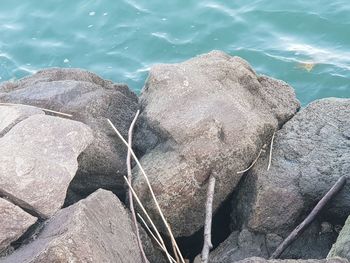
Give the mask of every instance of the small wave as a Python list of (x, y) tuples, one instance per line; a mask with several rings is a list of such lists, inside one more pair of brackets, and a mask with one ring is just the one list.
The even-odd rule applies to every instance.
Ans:
[(173, 45), (184, 45), (192, 42), (193, 38), (185, 39), (180, 39), (172, 37), (167, 33), (163, 32), (154, 32), (150, 34), (157, 38), (162, 39), (169, 43)]
[(139, 11), (140, 12), (146, 13), (150, 13), (151, 12), (147, 9), (141, 6), (137, 3), (131, 0), (126, 0), (126, 3), (131, 6), (135, 9)]

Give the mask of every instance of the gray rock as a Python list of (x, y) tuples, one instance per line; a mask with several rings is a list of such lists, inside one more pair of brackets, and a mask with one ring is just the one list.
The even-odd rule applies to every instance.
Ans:
[(44, 114), (44, 112), (36, 108), (32, 107), (22, 106), (18, 105), (14, 106), (8, 106), (0, 105), (0, 137), (1, 137), (9, 131), (13, 126), (22, 121), (30, 116), (37, 114)]
[(37, 220), (37, 218), (30, 215), (17, 206), (2, 198), (0, 198), (0, 254), (7, 248), (8, 248), (13, 241), (15, 241), (25, 233), (31, 225), (32, 226)]
[(349, 216), (337, 239), (336, 243), (333, 245), (331, 250), (329, 253), (328, 257), (341, 257), (346, 258), (350, 261), (350, 216)]
[(7, 197), (14, 203), (33, 212), (43, 218), (47, 218), (51, 216), (62, 207), (66, 196), (66, 192), (70, 182), (75, 175), (78, 168), (77, 156), (91, 143), (93, 139), (91, 129), (83, 123), (56, 117), (41, 115), (34, 115), (22, 121), (16, 125), (4, 136), (0, 140), (0, 194)]
[[(251, 257), (257, 257), (268, 258), (285, 238), (276, 234), (269, 234), (255, 233), (251, 232), (247, 229), (243, 229), (241, 232), (235, 231), (222, 243), (213, 251), (210, 254), (209, 263), (229, 263)], [(304, 233), (288, 247), (280, 257), (282, 259), (294, 258), (303, 259), (307, 259), (311, 258), (316, 259), (321, 259), (326, 257), (329, 250), (336, 237), (336, 233), (331, 229), (326, 231), (322, 229), (322, 225), (315, 221)]]
[(106, 122), (106, 118), (110, 119), (125, 137), (138, 105), (138, 99), (135, 94), (130, 91), (126, 85), (116, 84), (102, 79), (96, 75), (87, 71), (76, 69), (61, 69), (55, 68), (44, 70), (15, 82), (6, 82), (0, 85), (0, 102), (6, 102), (27, 104), (71, 114), (74, 120), (80, 121), (91, 127), (94, 133), (94, 141), (83, 153), (79, 158), (79, 170), (70, 188), (74, 193), (68, 197), (79, 197), (88, 195), (100, 187), (112, 190), (122, 195), (124, 191), (124, 182), (123, 177), (126, 173), (126, 167), (125, 163), (126, 149)]
[(19, 263), (74, 262), (81, 263), (106, 262), (131, 263), (142, 262), (140, 253), (136, 241), (136, 237), (133, 232), (130, 218), (127, 211), (115, 195), (108, 191), (104, 190), (99, 190), (86, 198), (71, 206), (61, 210), (53, 217), (48, 221), (42, 231), (34, 241), (27, 245), (20, 248), (1, 262), (6, 263)]
[[(339, 99), (331, 98), (313, 102), (285, 124), (281, 130), (277, 132), (273, 148), (272, 165), (270, 171), (266, 170), (267, 155), (262, 157), (247, 175), (239, 190), (239, 194), (235, 202), (236, 210), (233, 214), (239, 217), (241, 224), (256, 232), (265, 233), (287, 234), (311, 211), (314, 206), (342, 175), (350, 177), (350, 138), (349, 134), (350, 126), (350, 99)], [(343, 189), (323, 211), (323, 216), (330, 219), (344, 220), (350, 213), (350, 184), (346, 184)]]
[[(207, 185), (210, 174), (217, 177), (216, 189), (214, 201), (214, 210), (218, 208), (219, 204), (234, 190), (242, 175), (236, 172), (246, 169), (256, 157), (264, 144), (268, 143), (274, 130), (275, 130), (294, 115), (299, 108), (299, 104), (291, 87), (283, 82), (263, 76), (257, 76), (245, 60), (237, 57), (232, 57), (222, 52), (214, 51), (182, 63), (170, 65), (158, 65), (153, 67), (141, 96), (142, 111), (135, 134), (135, 148), (143, 156), (141, 162), (148, 175), (165, 215), (173, 229), (175, 236), (189, 236), (203, 226)], [(134, 185), (144, 204), (157, 222), (161, 225), (144, 180), (136, 167)]]
[(252, 257), (252, 258), (245, 259), (240, 261), (237, 261), (237, 263), (347, 263), (350, 262), (346, 259), (340, 258), (318, 259), (320, 260), (314, 259), (310, 259), (304, 260), (296, 259), (276, 260), (269, 260), (261, 258), (256, 257)]

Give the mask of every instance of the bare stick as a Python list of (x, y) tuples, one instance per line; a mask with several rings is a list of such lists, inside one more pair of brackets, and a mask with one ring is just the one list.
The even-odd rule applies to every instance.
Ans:
[[(164, 253), (168, 253), (168, 251), (163, 246), (153, 233), (143, 218), (138, 212), (137, 215), (140, 219), (144, 225), (146, 229), (152, 237), (160, 247)], [(167, 257), (168, 255), (171, 259), (173, 263), (177, 263), (175, 262), (177, 261), (168, 254)]]
[(214, 195), (215, 186), (216, 178), (212, 175), (210, 175), (208, 186), (207, 194), (206, 207), (206, 215), (204, 229), (204, 243), (201, 255), (201, 261), (202, 263), (206, 263), (208, 262), (209, 254), (210, 249), (213, 247), (211, 240), (211, 236), (212, 218), (212, 207)]
[(252, 168), (255, 164), (259, 158), (262, 152), (266, 150), (265, 149), (266, 145), (264, 145), (261, 149), (257, 157), (256, 158), (249, 167), (244, 170), (237, 172), (237, 174), (241, 174), (246, 172)]
[(272, 157), (273, 144), (275, 135), (275, 131), (272, 136), (270, 147), (269, 160), (268, 164), (267, 171), (269, 171), (271, 165)]
[[(133, 203), (133, 196), (130, 189), (129, 189), (128, 193), (130, 210), (132, 215), (132, 219), (134, 224), (134, 228), (136, 235), (138, 244), (144, 263), (149, 263), (149, 262), (143, 248), (141, 239), (140, 237), (138, 225), (136, 216)], [(129, 148), (128, 150), (127, 157), (126, 161), (128, 178), (130, 185), (132, 184), (131, 160), (131, 154)], [(139, 114), (139, 109), (136, 113), (134, 118), (130, 126), (128, 133), (128, 143), (131, 147), (132, 143), (133, 129)]]
[(73, 115), (69, 114), (56, 111), (44, 108), (42, 108), (30, 105), (23, 104), (7, 103), (0, 103), (0, 105), (9, 106), (19, 106), (17, 105), (31, 107), (37, 108), (44, 111), (52, 113), (59, 115), (65, 116), (68, 117), (73, 117)]
[(333, 186), (326, 194), (317, 204), (311, 212), (302, 223), (297, 226), (283, 242), (282, 242), (271, 256), (270, 259), (275, 259), (279, 257), (283, 252), (294, 240), (298, 238), (301, 233), (309, 226), (319, 213), (328, 202), (342, 189), (346, 182), (346, 180), (345, 176), (341, 176), (338, 180)]
[[(141, 202), (139, 198), (131, 185), (126, 177), (124, 175), (124, 178), (130, 189), (134, 197), (144, 214), (145, 214), (147, 219), (150, 223), (152, 227), (156, 233), (158, 238), (162, 245), (166, 250), (166, 247), (164, 241), (161, 236), (155, 225), (144, 207)], [(168, 257), (169, 262), (172, 262), (170, 257)], [(169, 255), (169, 253), (167, 253), (165, 254)]]
[(107, 119), (107, 120), (119, 137), (128, 148), (130, 151), (146, 181), (148, 187), (150, 191), (152, 198), (154, 201), (156, 205), (157, 209), (166, 228), (168, 232), (171, 239), (172, 243), (175, 248), (174, 255), (178, 254), (180, 257), (182, 263), (185, 263), (183, 257), (174, 237), (170, 227), (166, 220), (157, 200), (154, 193), (150, 183), (148, 177), (145, 172), (139, 161), (137, 157), (132, 149), (120, 133), (109, 119)]

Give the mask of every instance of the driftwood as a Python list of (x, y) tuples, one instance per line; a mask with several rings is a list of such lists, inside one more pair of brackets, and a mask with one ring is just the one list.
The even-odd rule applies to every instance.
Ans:
[(211, 236), (212, 218), (212, 207), (214, 195), (215, 186), (216, 178), (212, 175), (210, 175), (208, 186), (207, 194), (206, 207), (206, 213), (204, 229), (204, 243), (201, 255), (201, 263), (207, 263), (208, 261), (210, 249), (213, 247), (211, 240)]
[(290, 234), (279, 246), (271, 256), (270, 259), (274, 259), (278, 258), (291, 243), (298, 238), (301, 233), (309, 226), (319, 213), (328, 202), (342, 189), (346, 182), (346, 180), (345, 176), (341, 176), (338, 180), (333, 186), (326, 194), (317, 204), (311, 212), (302, 223), (297, 226)]
[[(143, 248), (142, 243), (140, 236), (137, 220), (134, 208), (133, 199), (133, 195), (130, 189), (128, 191), (129, 205), (134, 225), (134, 229), (135, 231), (138, 244), (141, 254), (144, 263), (149, 263), (149, 262)], [(128, 180), (131, 186), (132, 182), (131, 161), (131, 153), (129, 148), (128, 147), (127, 157), (126, 161), (127, 167)], [(128, 131), (128, 144), (132, 147), (132, 143), (133, 129), (139, 114), (139, 111), (137, 111)]]

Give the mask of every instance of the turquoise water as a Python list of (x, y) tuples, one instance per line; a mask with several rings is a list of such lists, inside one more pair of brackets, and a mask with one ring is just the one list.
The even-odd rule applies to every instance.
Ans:
[(147, 76), (148, 69), (155, 63), (165, 63), (178, 62), (213, 49), (219, 49), (234, 55), (241, 56), (250, 62), (258, 73), (262, 73), (284, 80), (292, 85), (303, 105), (318, 98), (333, 96), (338, 97), (350, 97), (350, 0), (277, 1), (261, 0), (252, 1), (234, 0), (230, 1), (208, 0), (199, 1), (189, 0), (168, 1), (142, 0), (0, 0), (0, 81), (19, 78), (46, 67), (78, 67), (87, 69), (116, 82), (126, 82), (134, 91), (140, 91)]

